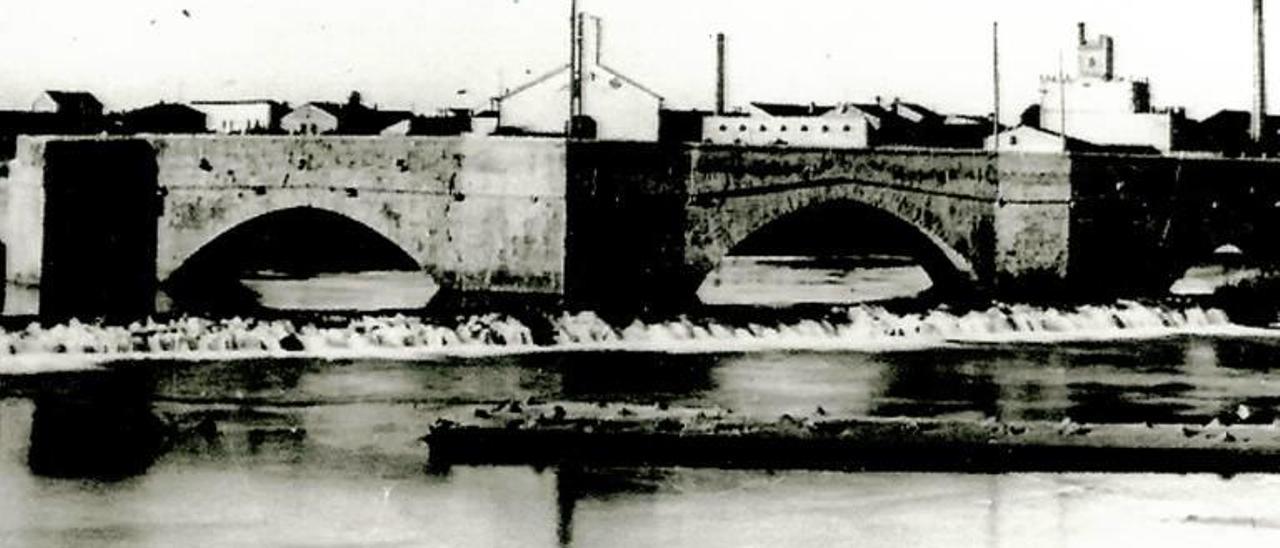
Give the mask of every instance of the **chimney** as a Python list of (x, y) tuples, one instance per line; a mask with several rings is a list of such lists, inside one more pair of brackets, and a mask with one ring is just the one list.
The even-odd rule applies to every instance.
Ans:
[(599, 65), (601, 61), (603, 26), (601, 17), (584, 13), (580, 15), (583, 35), (582, 40), (582, 65), (584, 69), (589, 66)]
[(1254, 80), (1255, 88), (1253, 110), (1250, 131), (1253, 140), (1256, 144), (1263, 145), (1265, 118), (1267, 113), (1266, 94), (1265, 49), (1265, 35), (1263, 5), (1263, 0), (1253, 0), (1253, 15), (1255, 35), (1255, 60)]
[(1087, 41), (1086, 23), (1082, 22), (1078, 22), (1078, 41), (1079, 45), (1083, 46), (1087, 44), (1088, 40)]
[(716, 115), (722, 115), (726, 114), (726, 38), (724, 33), (718, 33), (716, 36), (717, 57), (716, 76)]

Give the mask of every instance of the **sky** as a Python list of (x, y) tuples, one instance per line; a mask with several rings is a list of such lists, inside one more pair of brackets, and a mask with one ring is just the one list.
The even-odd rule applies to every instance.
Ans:
[[(1252, 95), (1252, 0), (579, 0), (580, 9), (604, 17), (604, 62), (662, 94), (671, 108), (708, 108), (714, 101), (715, 32), (728, 34), (730, 103), (742, 106), (750, 101), (823, 102), (899, 97), (947, 112), (980, 114), (992, 111), (992, 21), (1000, 22), (1002, 111), (1006, 122), (1037, 100), (1040, 75), (1057, 73), (1061, 57), (1069, 73), (1074, 67), (1076, 21), (1116, 38), (1118, 74), (1150, 79), (1157, 106), (1186, 106), (1192, 116), (1203, 117), (1223, 108), (1249, 109)], [(112, 110), (168, 101), (211, 99), (273, 98), (298, 103), (314, 100), (342, 101), (354, 89), (377, 106), (429, 112), (439, 107), (485, 105), (489, 97), (567, 62), (569, 0), (5, 0), (0, 3), (0, 108), (26, 108), (43, 89), (83, 89), (95, 93)], [(1280, 63), (1280, 11), (1269, 22), (1268, 58)], [(1274, 66), (1267, 80), (1280, 102), (1280, 66)]]

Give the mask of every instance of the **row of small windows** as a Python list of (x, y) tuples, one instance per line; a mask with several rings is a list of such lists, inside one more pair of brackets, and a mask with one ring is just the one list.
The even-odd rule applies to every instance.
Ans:
[[(721, 132), (725, 132), (729, 131), (729, 126), (723, 124), (718, 127)], [(748, 131), (748, 127), (744, 124), (737, 127), (739, 132), (744, 132)], [(767, 132), (769, 131), (767, 126), (763, 124), (759, 126), (759, 132)], [(824, 125), (821, 128), (821, 132), (827, 133), (831, 130), (830, 126)], [(810, 128), (806, 125), (800, 125), (800, 132), (808, 132)], [(844, 132), (848, 132), (852, 131), (852, 127), (849, 125), (844, 125), (842, 129)], [(779, 127), (779, 132), (784, 132), (788, 131), (787, 125), (783, 125)]]

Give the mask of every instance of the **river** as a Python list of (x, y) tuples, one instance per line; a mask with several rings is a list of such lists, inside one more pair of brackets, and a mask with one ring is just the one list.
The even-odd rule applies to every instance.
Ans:
[[(340, 357), (129, 357), (64, 372), (0, 376), (0, 546), (879, 546), (1271, 546), (1280, 536), (1280, 475), (1038, 474), (991, 475), (742, 470), (630, 467), (430, 467), (420, 437), (438, 416), (466, 416), (479, 406), (526, 398), (721, 406), (761, 418), (810, 413), (819, 406), (832, 413), (969, 419), (1182, 422), (1204, 423), (1246, 407), (1254, 421), (1271, 422), (1280, 410), (1280, 340), (1269, 331), (1223, 328), (1197, 314), (1177, 314), (1133, 304), (1098, 314), (1110, 319), (1111, 334), (1027, 331), (1017, 325), (1063, 325), (1059, 311), (1005, 313), (1009, 331), (917, 340), (858, 339), (859, 344), (843, 345), (862, 330), (825, 336), (842, 344), (809, 344), (802, 330), (782, 327), (692, 347), (676, 326), (621, 329), (613, 344), (586, 348), (552, 344), (537, 352), (421, 352), (408, 359)], [(651, 342), (654, 331), (673, 337), (666, 352), (637, 342)], [(897, 315), (893, 333), (920, 322)], [(168, 424), (182, 426), (174, 439), (157, 433)], [(1173, 327), (1152, 330), (1153, 317)]]

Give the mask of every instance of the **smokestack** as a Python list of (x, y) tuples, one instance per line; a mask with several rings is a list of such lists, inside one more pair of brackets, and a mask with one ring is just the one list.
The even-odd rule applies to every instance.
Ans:
[(726, 38), (724, 33), (717, 33), (716, 38), (717, 53), (716, 92), (716, 115), (726, 115)]
[(1263, 0), (1253, 0), (1253, 11), (1255, 35), (1255, 64), (1254, 79), (1255, 89), (1253, 110), (1250, 130), (1252, 138), (1256, 144), (1263, 145), (1264, 135), (1264, 123), (1267, 112), (1266, 97), (1265, 42), (1265, 36), (1263, 6)]
[(583, 70), (589, 65), (600, 65), (602, 61), (603, 31), (604, 27), (602, 17), (583, 13), (579, 15), (583, 21), (583, 33), (581, 45), (582, 50), (581, 59)]
[(1086, 23), (1082, 22), (1078, 22), (1078, 43), (1082, 46), (1087, 44)]

